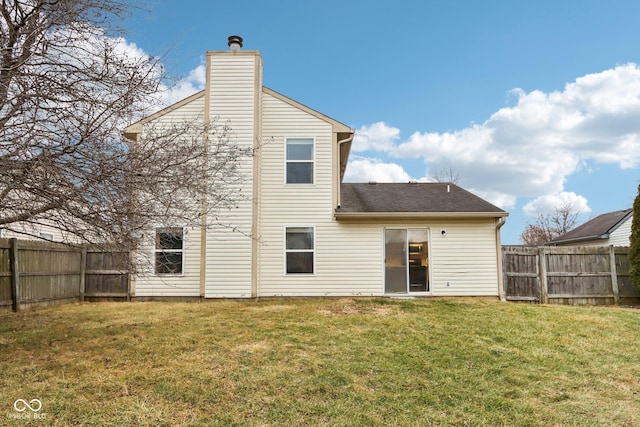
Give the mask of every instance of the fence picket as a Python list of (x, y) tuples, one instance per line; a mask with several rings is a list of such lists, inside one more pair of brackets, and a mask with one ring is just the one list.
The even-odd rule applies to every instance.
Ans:
[[(506, 299), (513, 301), (529, 301), (546, 303), (593, 304), (629, 303), (636, 304), (640, 303), (640, 290), (635, 288), (628, 283), (628, 247), (556, 247), (552, 246), (534, 247), (516, 247), (504, 246), (503, 251), (503, 271), (505, 286)], [(531, 265), (531, 258), (536, 257), (535, 268)]]
[[(29, 307), (50, 305), (73, 301), (82, 301), (86, 298), (96, 299), (109, 298), (128, 298), (128, 281), (129, 271), (118, 262), (127, 258), (128, 254), (84, 247), (74, 248), (50, 242), (29, 241), (14, 239), (0, 239), (0, 309), (17, 311)], [(96, 257), (101, 260), (96, 263)]]

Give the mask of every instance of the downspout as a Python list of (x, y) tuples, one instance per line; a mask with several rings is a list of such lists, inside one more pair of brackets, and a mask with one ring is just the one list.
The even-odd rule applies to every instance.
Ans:
[(497, 268), (498, 289), (499, 297), (501, 301), (506, 301), (504, 286), (502, 255), (501, 241), (500, 234), (500, 230), (505, 223), (506, 223), (506, 219), (504, 217), (500, 217), (497, 222), (495, 230), (496, 236), (496, 246)]
[(354, 139), (355, 132), (352, 132), (348, 137), (344, 139), (337, 142), (338, 148), (338, 170), (337, 199), (337, 207), (341, 207), (341, 186), (342, 180), (340, 167), (341, 167), (340, 161), (341, 151), (341, 145), (345, 143), (350, 142)]

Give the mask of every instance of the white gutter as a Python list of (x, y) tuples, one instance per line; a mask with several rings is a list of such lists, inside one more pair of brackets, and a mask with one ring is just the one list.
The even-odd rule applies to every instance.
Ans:
[(334, 215), (336, 219), (352, 220), (361, 219), (420, 219), (427, 218), (431, 219), (438, 218), (497, 218), (495, 217), (503, 218), (508, 216), (508, 213), (490, 212), (335, 212)]
[(501, 245), (500, 230), (506, 222), (506, 217), (500, 217), (497, 222), (495, 231), (496, 235), (496, 246), (497, 268), (498, 289), (499, 297), (501, 301), (506, 301), (506, 298), (504, 286), (503, 268), (502, 261), (502, 250)]
[[(341, 162), (340, 164), (341, 156), (341, 145), (345, 143), (350, 142), (354, 139), (355, 131), (350, 133), (349, 137), (339, 141), (337, 141), (338, 151), (337, 156), (338, 154), (338, 170), (337, 176), (338, 180), (337, 187), (337, 206), (340, 207), (341, 205), (341, 185), (342, 181), (341, 176)], [(345, 167), (346, 169), (346, 164)]]

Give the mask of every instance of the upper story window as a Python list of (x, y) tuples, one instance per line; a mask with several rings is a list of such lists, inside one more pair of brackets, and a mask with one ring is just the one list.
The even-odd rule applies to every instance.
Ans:
[(314, 180), (314, 138), (286, 138), (286, 184), (313, 184)]
[(173, 227), (171, 228), (160, 228), (156, 229), (155, 255), (155, 274), (181, 274), (183, 270), (184, 233), (182, 228)]

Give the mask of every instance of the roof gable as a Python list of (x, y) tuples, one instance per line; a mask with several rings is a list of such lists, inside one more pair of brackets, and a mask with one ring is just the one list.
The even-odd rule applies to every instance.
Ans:
[(336, 210), (336, 217), (377, 216), (432, 216), (491, 217), (507, 217), (508, 213), (468, 191), (452, 183), (344, 183), (341, 187), (341, 200), (340, 205)]
[(188, 104), (193, 101), (204, 96), (205, 94), (205, 90), (201, 90), (179, 101), (135, 122), (125, 128), (122, 133), (129, 138), (134, 139), (134, 135), (142, 132), (142, 127), (146, 124), (169, 113), (174, 111), (183, 106)]
[(628, 209), (602, 214), (586, 222), (563, 235), (551, 240), (551, 244), (565, 243), (601, 239), (607, 239), (611, 233), (629, 218), (631, 217), (632, 209)]
[(353, 133), (354, 130), (348, 126), (340, 122), (305, 105), (269, 88), (262, 85), (262, 91), (290, 105), (322, 120), (332, 125), (334, 132), (340, 132)]

